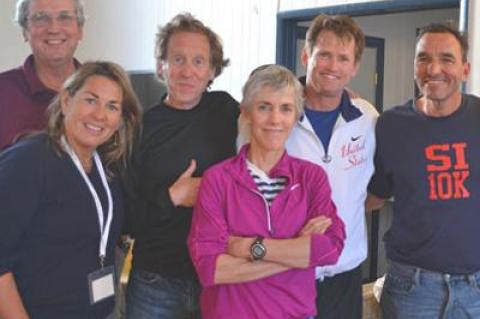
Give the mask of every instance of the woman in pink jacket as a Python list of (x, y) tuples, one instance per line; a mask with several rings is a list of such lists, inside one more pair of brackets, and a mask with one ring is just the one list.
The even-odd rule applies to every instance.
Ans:
[(243, 88), (242, 113), (250, 127), (250, 144), (243, 147), (238, 155), (211, 168), (205, 173), (201, 183), (188, 242), (191, 256), (203, 287), (200, 304), (203, 318), (253, 319), (284, 318), (306, 319), (316, 315), (314, 266), (335, 264), (342, 250), (345, 236), (343, 223), (337, 216), (326, 174), (319, 166), (290, 156), (286, 153), (284, 145), (291, 130), (303, 112), (302, 87), (290, 71), (280, 66), (268, 65), (254, 71)]

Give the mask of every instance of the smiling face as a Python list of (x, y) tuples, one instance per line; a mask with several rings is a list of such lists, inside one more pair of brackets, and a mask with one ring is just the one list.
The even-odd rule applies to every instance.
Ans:
[(198, 104), (210, 81), (214, 79), (214, 70), (211, 65), (210, 60), (210, 46), (207, 37), (201, 33), (183, 32), (176, 32), (169, 38), (166, 61), (159, 61), (158, 70), (166, 81), (168, 93), (165, 102), (172, 107), (182, 109), (190, 109)]
[(95, 149), (110, 139), (115, 132), (119, 129), (122, 121), (122, 99), (123, 93), (119, 85), (115, 82), (105, 77), (96, 75), (88, 78), (80, 89), (72, 97), (65, 91), (61, 97), (62, 113), (64, 116), (64, 133), (69, 144), (81, 159), (89, 158)]
[(83, 33), (82, 29), (79, 25), (75, 13), (75, 5), (73, 0), (35, 0), (30, 3), (27, 27), (24, 31), (25, 38), (30, 44), (36, 63), (40, 63), (46, 65), (55, 65), (71, 63), (74, 53), (79, 42), (82, 38)]
[(258, 153), (275, 153), (279, 155), (283, 154), (285, 143), (291, 130), (296, 122), (297, 117), (295, 103), (295, 91), (293, 87), (286, 87), (279, 89), (273, 88), (269, 86), (264, 86), (254, 94), (249, 106), (245, 108), (245, 118), (251, 129), (250, 135), (251, 151)]
[(356, 74), (358, 69), (358, 65), (355, 61), (355, 41), (352, 39), (338, 37), (334, 32), (326, 30), (319, 33), (311, 53), (306, 48), (302, 53), (302, 64), (307, 67), (306, 82), (306, 98), (309, 106), (315, 107), (319, 99), (328, 100), (332, 100), (335, 108), (340, 101), (343, 90), (346, 85)]
[(469, 73), (470, 67), (468, 63), (462, 60), (462, 53), (460, 45), (458, 41), (452, 34), (446, 33), (426, 33), (418, 42), (416, 48), (414, 67), (415, 79), (420, 90), (427, 101), (433, 102), (433, 106), (447, 114), (455, 110), (461, 104), (461, 83), (465, 80)]

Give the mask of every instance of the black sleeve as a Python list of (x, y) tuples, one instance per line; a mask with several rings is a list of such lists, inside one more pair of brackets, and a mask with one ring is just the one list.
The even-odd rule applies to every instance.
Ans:
[[(140, 188), (135, 170), (131, 168), (129, 168), (122, 178), (122, 187), (125, 200), (125, 206), (126, 216), (122, 231), (123, 233), (135, 238), (138, 233), (146, 226), (157, 216), (159, 220), (167, 218), (160, 213), (174, 210), (175, 207), (170, 198), (169, 193), (169, 186), (159, 187), (149, 192), (149, 194), (142, 194)], [(149, 213), (152, 206), (156, 207), (156, 214)]]
[(123, 229), (123, 233), (134, 237), (141, 232), (152, 223), (157, 224), (170, 217), (167, 215), (176, 209), (170, 197), (169, 190), (172, 183), (168, 183), (155, 179), (152, 174), (150, 177), (144, 173), (142, 178), (140, 174), (141, 166), (145, 161), (144, 156), (150, 151), (141, 148), (145, 148), (140, 138), (135, 144), (132, 160), (130, 162), (121, 179), (122, 186), (125, 202), (126, 217)]

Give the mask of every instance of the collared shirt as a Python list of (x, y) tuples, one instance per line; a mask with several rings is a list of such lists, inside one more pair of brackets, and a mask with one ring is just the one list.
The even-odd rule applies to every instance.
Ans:
[[(30, 132), (44, 129), (47, 123), (46, 110), (48, 106), (56, 95), (57, 92), (48, 88), (41, 82), (36, 73), (34, 66), (34, 57), (31, 55), (26, 58), (24, 65), (17, 68), (9, 70), (0, 74), (0, 150), (1, 150), (14, 143), (16, 139)], [(77, 67), (81, 64), (75, 60), (75, 66)]]

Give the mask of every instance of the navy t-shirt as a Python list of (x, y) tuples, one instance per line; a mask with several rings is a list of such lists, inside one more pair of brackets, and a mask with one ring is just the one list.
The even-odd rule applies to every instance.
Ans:
[(376, 129), (377, 148), (375, 158), (375, 173), (369, 185), (370, 192), (383, 198), (394, 196), (394, 214), (392, 226), (385, 236), (387, 255), (391, 260), (435, 271), (462, 274), (470, 273), (480, 270), (480, 254), (478, 248), (480, 238), (480, 98), (468, 95), (463, 95), (461, 107), (451, 115), (439, 118), (429, 117), (418, 111), (412, 101), (387, 111), (379, 118)]

